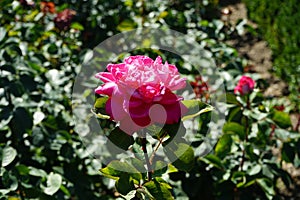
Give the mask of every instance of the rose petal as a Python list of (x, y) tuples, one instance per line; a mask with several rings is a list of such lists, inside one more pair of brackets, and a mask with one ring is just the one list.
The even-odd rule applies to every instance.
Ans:
[(106, 95), (111, 96), (115, 88), (117, 87), (115, 83), (113, 82), (108, 82), (102, 86), (99, 86), (99, 87), (95, 89), (95, 93), (102, 95), (100, 94), (102, 94)]

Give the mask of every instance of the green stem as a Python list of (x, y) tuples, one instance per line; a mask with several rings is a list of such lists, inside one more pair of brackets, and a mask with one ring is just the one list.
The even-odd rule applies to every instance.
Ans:
[(148, 175), (148, 180), (149, 182), (152, 178), (152, 167), (150, 163), (149, 157), (147, 151), (147, 146), (146, 148), (147, 141), (146, 137), (143, 137), (142, 140), (142, 147), (144, 154), (147, 167)]
[[(246, 154), (245, 150), (247, 142), (248, 142), (249, 126), (249, 119), (246, 115), (245, 118), (246, 116), (245, 127), (245, 132), (244, 147), (243, 151), (242, 158), (240, 165), (240, 170), (243, 171), (243, 167), (245, 159), (245, 154)], [(247, 109), (251, 109), (250, 108), (249, 96), (245, 97), (247, 98), (246, 101), (247, 105), (246, 106)]]
[(142, 147), (144, 154), (147, 167), (148, 173), (148, 181), (151, 181), (152, 177), (152, 168), (149, 158), (147, 150), (147, 140), (146, 135), (144, 131), (145, 130), (141, 130), (139, 133), (140, 139), (141, 139)]
[(158, 149), (162, 143), (163, 141), (163, 140), (167, 134), (167, 132), (165, 133), (164, 134), (159, 140), (159, 143), (158, 143), (150, 157), (150, 164), (154, 163), (153, 162), (154, 156), (155, 158), (156, 153), (158, 150)]

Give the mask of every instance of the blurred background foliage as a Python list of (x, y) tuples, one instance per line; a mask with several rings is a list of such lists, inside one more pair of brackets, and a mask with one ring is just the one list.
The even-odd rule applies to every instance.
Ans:
[(300, 37), (299, 33), (300, 29), (298, 21), (300, 14), (300, 9), (297, 0), (285, 1), (278, 0), (274, 1), (266, 0), (262, 1), (256, 0), (244, 0), (247, 6), (249, 13), (248, 13), (251, 20), (255, 21), (260, 26), (259, 31), (261, 35), (269, 44), (272, 50), (274, 65), (274, 71), (279, 77), (288, 83), (290, 93), (291, 93), (290, 97), (300, 105), (299, 99), (300, 87), (300, 55), (299, 53)]
[[(57, 0), (46, 2), (27, 0), (0, 0), (0, 136), (1, 174), (0, 189), (1, 199), (113, 199), (120, 197), (109, 180), (100, 176), (98, 170), (102, 167), (98, 160), (91, 157), (84, 147), (78, 133), (74, 129), (75, 125), (72, 116), (71, 94), (75, 76), (79, 73), (83, 61), (88, 51), (110, 36), (121, 32), (143, 27), (166, 27), (189, 35), (210, 52), (224, 78), (227, 91), (232, 92), (238, 77), (243, 73), (246, 60), (238, 56), (237, 50), (225, 44), (226, 39), (241, 32), (219, 19), (220, 12), (217, 0), (180, 1), (176, 0), (141, 0), (137, 1), (129, 0), (112, 1), (98, 0)], [(196, 165), (190, 173), (178, 172), (170, 174), (169, 180), (173, 187), (173, 195), (180, 199), (251, 199), (284, 199), (278, 192), (278, 179), (282, 180), (284, 187), (289, 188), (293, 181), (281, 167), (283, 160), (299, 167), (299, 138), (297, 134), (291, 134), (292, 128), (287, 114), (283, 111), (277, 111), (273, 107), (277, 103), (267, 102), (255, 105), (260, 106), (252, 115), (253, 124), (252, 133), (260, 136), (246, 142), (246, 150), (242, 144), (243, 136), (237, 134), (245, 120), (240, 104), (229, 95), (227, 103), (235, 105), (229, 110), (227, 130), (230, 134), (221, 138), (213, 152), (204, 158), (196, 157)], [(297, 48), (299, 41), (298, 26), (287, 22), (291, 10), (297, 9), (296, 0), (287, 2), (285, 7), (274, 8), (282, 4), (268, 1), (264, 4), (254, 3), (256, 1), (245, 1), (249, 6), (251, 17), (259, 23), (274, 52), (276, 70), (290, 85), (290, 91), (299, 92), (299, 58)], [(246, 171), (240, 169), (237, 161), (240, 157), (246, 153)], [(184, 69), (179, 59), (174, 60), (184, 74), (193, 74)], [(272, 151), (273, 147), (280, 148), (280, 156), (273, 156)], [(271, 131), (275, 128), (269, 124), (277, 124), (276, 134)], [(293, 11), (294, 23), (298, 13)], [(200, 81), (194, 75), (191, 81)], [(255, 98), (261, 99), (258, 93)], [(205, 115), (200, 120), (205, 121)], [(275, 134), (273, 138), (268, 135)], [(273, 18), (275, 12), (277, 17)]]

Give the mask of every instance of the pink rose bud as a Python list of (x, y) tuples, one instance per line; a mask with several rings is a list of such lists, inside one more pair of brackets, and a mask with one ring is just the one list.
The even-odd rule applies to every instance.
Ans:
[(238, 83), (238, 84), (234, 89), (234, 93), (237, 94), (244, 95), (248, 94), (252, 92), (254, 88), (255, 82), (251, 77), (246, 76), (242, 76)]
[(181, 103), (182, 97), (177, 96), (173, 91), (185, 88), (186, 84), (186, 78), (181, 78), (176, 66), (167, 63), (163, 64), (161, 57), (157, 57), (155, 61), (146, 56), (131, 56), (124, 59), (124, 62), (119, 64), (107, 64), (107, 72), (100, 72), (95, 76), (105, 83), (94, 90), (96, 94), (110, 96), (106, 104), (106, 112), (108, 113), (112, 120), (120, 122), (120, 128), (128, 134), (130, 135), (134, 132), (154, 123), (167, 124), (171, 124), (179, 122), (180, 118), (187, 112), (187, 108)]

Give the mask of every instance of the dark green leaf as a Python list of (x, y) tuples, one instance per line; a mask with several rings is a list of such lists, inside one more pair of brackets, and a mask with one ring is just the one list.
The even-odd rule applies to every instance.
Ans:
[(224, 169), (224, 165), (223, 165), (221, 160), (216, 156), (212, 154), (209, 154), (203, 158), (201, 158), (199, 159), (205, 162), (205, 163), (210, 164), (217, 168), (222, 169)]
[(245, 135), (245, 128), (241, 125), (235, 122), (230, 122), (226, 123), (223, 127), (223, 130), (224, 134), (234, 134), (239, 135), (242, 140), (244, 139)]
[(295, 156), (295, 151), (293, 147), (292, 147), (290, 143), (285, 143), (283, 144), (282, 153), (282, 160), (287, 161), (285, 162), (293, 163)]
[(128, 147), (134, 143), (134, 138), (131, 136), (130, 136), (124, 132), (118, 127), (115, 128), (115, 129), (111, 131), (108, 137), (108, 139), (118, 147), (124, 150), (128, 150)]
[(166, 172), (168, 168), (168, 164), (166, 162), (159, 160), (157, 162), (156, 160), (153, 164), (153, 171), (154, 171), (153, 175), (154, 177), (158, 176), (156, 177), (160, 176)]
[(158, 200), (159, 199), (174, 199), (174, 198), (169, 190), (169, 186), (164, 183), (159, 182), (158, 179), (154, 178), (153, 180), (145, 183), (144, 186), (154, 198)]
[(18, 169), (19, 174), (24, 175), (25, 175), (29, 174), (29, 170), (30, 171), (28, 167), (24, 165), (20, 165), (16, 166), (17, 171)]
[(120, 177), (116, 182), (115, 185), (118, 192), (124, 195), (128, 194), (131, 191), (135, 189), (133, 180), (131, 176), (127, 173), (122, 173)]
[(187, 144), (183, 143), (171, 143), (165, 146), (164, 145), (164, 149), (165, 153), (171, 161), (175, 161), (173, 163), (174, 166), (180, 170), (185, 171), (189, 171), (193, 168), (194, 164), (194, 152), (192, 148)]
[(137, 158), (132, 157), (130, 158), (129, 158), (128, 162), (140, 172), (142, 173), (147, 172), (147, 171), (144, 165), (145, 163), (141, 160), (140, 160)]
[(237, 96), (232, 93), (226, 93), (226, 101), (228, 104), (232, 104), (239, 105), (239, 103), (236, 98), (236, 97)]

